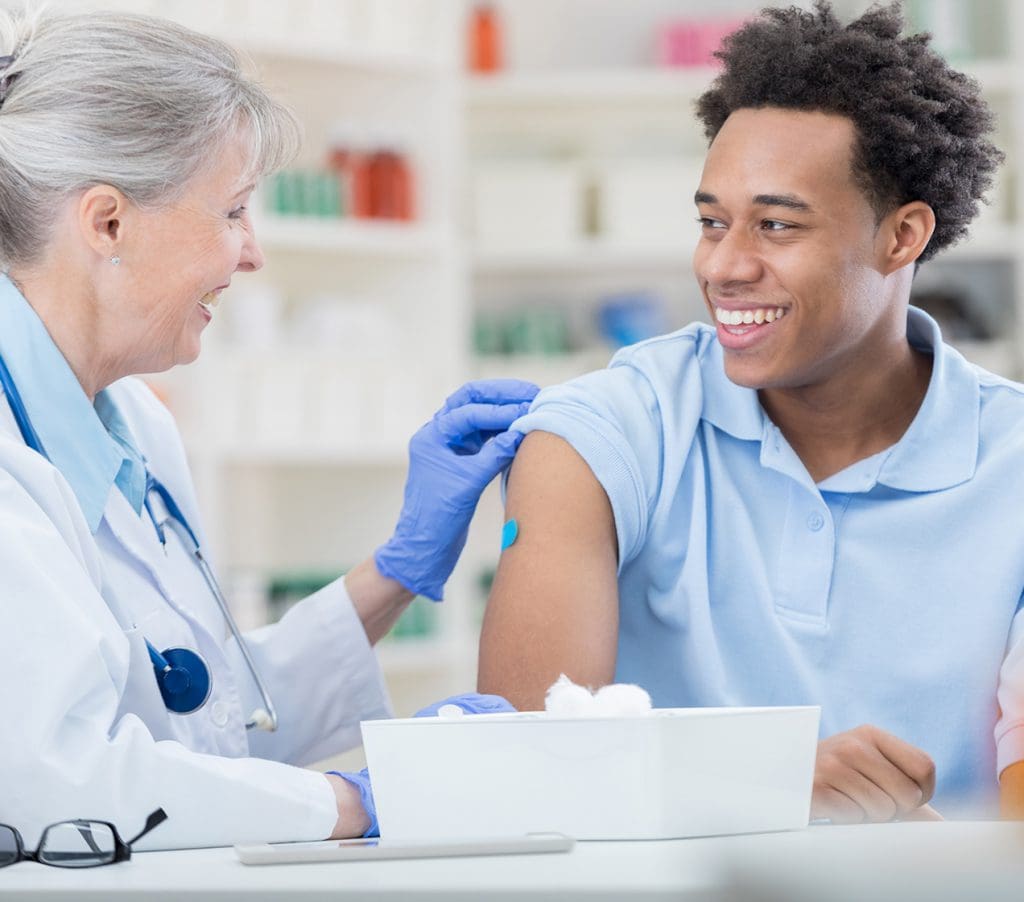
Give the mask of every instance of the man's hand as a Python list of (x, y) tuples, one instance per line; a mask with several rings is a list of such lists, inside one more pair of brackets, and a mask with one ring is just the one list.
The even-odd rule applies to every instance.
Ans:
[(894, 819), (913, 820), (942, 820), (927, 803), (933, 795), (935, 786), (935, 765), (928, 755), (893, 735), (871, 725), (864, 725), (820, 741), (818, 747), (811, 810), (811, 819), (827, 818), (837, 823), (886, 822)]

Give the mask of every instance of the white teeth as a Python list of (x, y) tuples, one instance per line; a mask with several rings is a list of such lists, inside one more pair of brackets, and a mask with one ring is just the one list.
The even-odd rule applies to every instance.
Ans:
[(733, 326), (770, 323), (782, 318), (785, 313), (785, 308), (759, 308), (743, 310), (729, 310), (715, 306), (714, 311), (715, 319), (722, 324)]

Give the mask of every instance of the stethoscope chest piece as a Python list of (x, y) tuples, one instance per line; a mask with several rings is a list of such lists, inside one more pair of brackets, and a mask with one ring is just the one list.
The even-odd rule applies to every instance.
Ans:
[(171, 712), (179, 714), (190, 714), (204, 705), (210, 695), (211, 687), (210, 671), (202, 657), (196, 652), (186, 648), (177, 647), (165, 649), (161, 654), (167, 665), (165, 669), (155, 668), (158, 686), (165, 705)]

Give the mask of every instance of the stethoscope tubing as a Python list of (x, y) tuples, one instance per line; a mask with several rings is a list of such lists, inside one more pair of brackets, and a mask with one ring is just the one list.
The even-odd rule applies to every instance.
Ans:
[[(246, 729), (262, 728), (273, 732), (277, 728), (278, 718), (275, 706), (257, 668), (247, 644), (243, 638), (212, 570), (197, 541), (192, 548), (192, 554), (206, 582), (220, 609), (260, 694), (263, 708), (254, 710), (246, 724)], [(169, 521), (173, 528), (183, 527), (190, 536), (194, 536), (186, 521), (175, 518)]]
[[(277, 729), (278, 719), (275, 707), (211, 568), (202, 552), (197, 536), (166, 487), (148, 472), (144, 506), (156, 530), (160, 544), (166, 547), (165, 530), (155, 515), (149, 501), (149, 490), (156, 490), (170, 515), (167, 521), (187, 548), (186, 538), (190, 541), (192, 555), (227, 624), (258, 690), (263, 707), (254, 710), (245, 725), (247, 730), (257, 728), (273, 731)], [(146, 639), (146, 644), (162, 694), (169, 709), (178, 713), (190, 713), (203, 706), (210, 695), (211, 682), (209, 668), (198, 653), (188, 649), (168, 649), (161, 653)], [(6, 362), (0, 354), (0, 383), (25, 444), (49, 461), (49, 456), (33, 426)], [(183, 709), (172, 708), (164, 689), (167, 679), (188, 684), (182, 689)], [(196, 667), (195, 672), (189, 670), (190, 666)]]

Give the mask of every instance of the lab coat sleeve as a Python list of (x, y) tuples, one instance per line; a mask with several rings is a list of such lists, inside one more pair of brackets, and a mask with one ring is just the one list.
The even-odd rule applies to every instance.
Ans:
[[(277, 732), (249, 731), (249, 747), (254, 755), (295, 764), (310, 764), (360, 744), (359, 721), (392, 716), (385, 685), (374, 653), (348, 594), (341, 578), (291, 608), (279, 623), (248, 633), (244, 638), (278, 712), (279, 726)], [(236, 643), (232, 640), (226, 647), (232, 670), (239, 678), (246, 714), (261, 702)]]
[(138, 832), (150, 811), (162, 806), (169, 819), (141, 843), (143, 848), (196, 847), (262, 840), (313, 840), (328, 837), (337, 819), (333, 792), (322, 774), (255, 758), (232, 759), (195, 753), (172, 741), (155, 741), (138, 716), (117, 714), (129, 671), (129, 639), (103, 599), (99, 555), (69, 486), (43, 459), (0, 438), (0, 579), (3, 619), (0, 635), (0, 685), (3, 689), (5, 728), (0, 733), (0, 819), (17, 827), (33, 848), (47, 823), (81, 816), (112, 821), (126, 837)]
[(1022, 598), (1011, 626), (1006, 655), (1000, 671), (998, 694), (1000, 714), (995, 731), (997, 755), (997, 774), (1001, 774), (1008, 766), (1024, 760), (1024, 596)]

